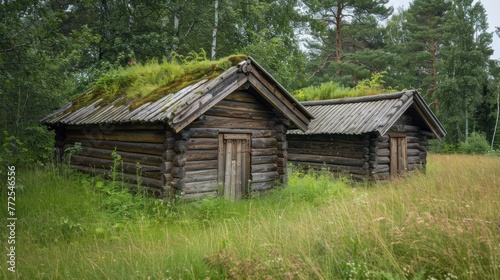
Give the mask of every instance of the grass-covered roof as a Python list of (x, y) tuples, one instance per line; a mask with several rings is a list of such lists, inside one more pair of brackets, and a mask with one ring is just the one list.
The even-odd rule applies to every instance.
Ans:
[(117, 69), (102, 76), (91, 90), (81, 95), (67, 105), (42, 119), (41, 123), (52, 127), (60, 125), (88, 125), (108, 123), (159, 122), (165, 123), (178, 132), (232, 92), (245, 85), (252, 86), (254, 91), (264, 96), (266, 101), (285, 117), (292, 121), (293, 126), (305, 130), (312, 117), (302, 105), (295, 99), (268, 73), (255, 61), (251, 58), (243, 55), (234, 55), (215, 61), (193, 59), (189, 61), (159, 63), (155, 61)]
[(218, 76), (231, 67), (236, 65), (249, 57), (242, 55), (233, 55), (216, 61), (212, 61), (204, 59), (195, 59), (188, 61), (184, 59), (174, 59), (171, 61), (158, 62), (157, 60), (152, 60), (144, 64), (140, 63), (133, 64), (126, 67), (121, 67), (103, 75), (90, 90), (79, 96), (72, 103), (71, 110), (75, 110), (89, 105), (102, 98), (101, 105), (107, 105), (120, 98), (122, 99), (115, 105), (129, 104), (129, 109), (133, 110), (146, 103), (156, 101), (169, 94), (174, 93), (185, 87), (196, 83), (204, 79), (210, 80)]
[(383, 77), (384, 73), (374, 73), (370, 79), (360, 81), (355, 87), (351, 88), (345, 87), (338, 83), (334, 82), (329, 82), (323, 83), (317, 86), (311, 86), (296, 90), (293, 94), (296, 99), (300, 101), (327, 100), (334, 99), (358, 97), (369, 96), (395, 92), (393, 89), (384, 87)]

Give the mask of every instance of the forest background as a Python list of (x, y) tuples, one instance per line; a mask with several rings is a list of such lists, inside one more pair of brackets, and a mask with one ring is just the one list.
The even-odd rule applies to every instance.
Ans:
[(0, 117), (2, 131), (0, 161), (29, 164), (46, 162), (52, 153), (53, 134), (39, 124), (40, 119), (89, 88), (105, 73), (130, 64), (172, 60), (215, 59), (237, 53), (251, 55), (286, 88), (300, 100), (336, 97), (335, 93), (360, 88), (371, 94), (417, 88), (448, 131), (445, 142), (434, 148), (442, 152), (463, 151), (471, 140), (482, 143), (486, 150), (500, 149), (500, 141), (498, 117), (500, 90), (500, 60), (491, 58), (493, 53), (491, 45), (494, 36), (500, 36), (500, 27), (495, 27), (495, 32), (489, 32), (486, 12), (481, 2), (469, 0), (414, 0), (405, 8), (393, 9), (386, 0), (180, 0), (77, 0), (16, 1), (2, 0), (0, 4)]

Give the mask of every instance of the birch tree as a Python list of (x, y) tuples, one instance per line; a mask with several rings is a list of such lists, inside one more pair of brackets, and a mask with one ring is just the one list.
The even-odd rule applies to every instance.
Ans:
[(480, 2), (473, 3), (473, 0), (454, 0), (447, 22), (449, 29), (443, 49), (443, 66), (441, 76), (441, 83), (437, 92), (441, 105), (440, 114), (443, 122), (447, 125), (449, 136), (453, 142), (466, 141), (471, 130), (471, 126), (475, 120), (475, 113), (482, 100), (482, 92), (487, 83), (487, 64), (489, 57), (492, 53), (490, 46), (493, 35), (487, 31), (488, 25), (484, 8)]
[(219, 0), (215, 0), (214, 3), (214, 22), (212, 35), (211, 52), (211, 60), (215, 60), (216, 58), (217, 37), (218, 27), (218, 23), (219, 17), (218, 19), (219, 7)]

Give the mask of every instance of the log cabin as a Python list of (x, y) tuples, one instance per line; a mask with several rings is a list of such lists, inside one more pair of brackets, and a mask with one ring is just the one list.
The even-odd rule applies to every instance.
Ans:
[(201, 69), (191, 66), (183, 71), (192, 75), (181, 75), (169, 83), (153, 90), (149, 95), (130, 100), (124, 89), (119, 88), (111, 98), (95, 87), (40, 121), (55, 133), (55, 149), (62, 158), (66, 150), (78, 142), (82, 148), (80, 153), (70, 157), (70, 166), (83, 172), (109, 174), (113, 161), (111, 154), (114, 150), (121, 156), (123, 177), (135, 183), (139, 178), (145, 189), (161, 197), (174, 195), (183, 198), (194, 198), (212, 195), (219, 195), (231, 199), (243, 198), (250, 194), (263, 192), (287, 181), (287, 130), (292, 129), (306, 130), (312, 116), (298, 101), (251, 57), (241, 56), (231, 56)]
[(321, 168), (327, 168), (333, 172), (337, 172), (357, 180), (384, 180), (394, 177), (403, 175), (415, 170), (425, 170), (430, 139), (434, 138), (440, 140), (446, 135), (445, 130), (419, 93), (415, 90), (371, 96), (318, 101), (307, 101), (302, 103), (315, 118), (310, 122), (308, 131), (288, 130), (288, 162), (306, 167)]

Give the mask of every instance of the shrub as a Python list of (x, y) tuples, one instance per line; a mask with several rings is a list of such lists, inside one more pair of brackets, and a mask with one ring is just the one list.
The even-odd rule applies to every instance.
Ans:
[(473, 132), (465, 142), (460, 142), (459, 144), (458, 151), (462, 153), (469, 154), (484, 154), (489, 152), (490, 151), (490, 147), (485, 135), (483, 133)]

